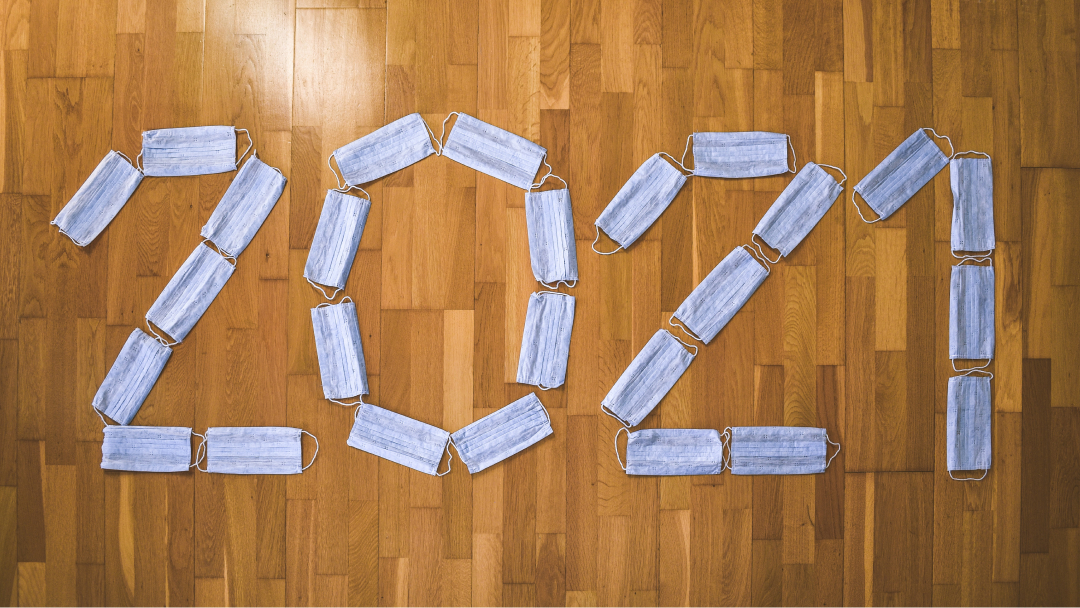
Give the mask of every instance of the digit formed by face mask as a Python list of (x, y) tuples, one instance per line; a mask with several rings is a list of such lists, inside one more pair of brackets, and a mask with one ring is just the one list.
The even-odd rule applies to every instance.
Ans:
[(475, 474), (524, 450), (553, 433), (547, 411), (534, 393), (530, 394), (480, 419), (452, 434), (451, 441), (470, 472)]
[(547, 153), (545, 148), (517, 135), (463, 113), (454, 112), (458, 117), (442, 149), (442, 155), (475, 170), (525, 190), (533, 188), (533, 181)]
[[(642, 164), (619, 191), (595, 222), (598, 240), (600, 229), (620, 245), (620, 249), (627, 249), (654, 223), (670, 204), (686, 182), (687, 176), (673, 165), (663, 159), (661, 154), (656, 154)], [(598, 253), (606, 254), (596, 250), (596, 239), (592, 249)]]
[(102, 447), (101, 469), (141, 472), (174, 472), (187, 471), (194, 463), (190, 464), (191, 458), (191, 443), (192, 429), (187, 427), (121, 426), (105, 426)]
[(749, 299), (771, 271), (742, 247), (737, 247), (723, 259), (689, 295), (668, 321), (674, 326), (674, 319), (680, 319), (689, 335), (707, 344), (719, 333)]
[[(982, 480), (991, 466), (992, 448), (992, 412), (990, 380), (992, 376), (974, 376), (964, 375), (950, 378), (948, 383), (947, 404), (947, 466), (950, 477), (956, 480)], [(953, 471), (975, 471), (983, 470), (982, 476), (977, 478), (958, 478), (953, 475)]]
[[(886, 219), (896, 211), (948, 164), (949, 159), (925, 131), (930, 131), (940, 138), (932, 129), (919, 129), (904, 141), (853, 188), (852, 201), (864, 222), (872, 223)], [(880, 217), (872, 221), (866, 220), (854, 199), (855, 193), (861, 194), (867, 205)]]
[[(229, 126), (192, 127), (160, 129), (143, 132), (141, 158), (144, 173), (149, 176), (192, 176), (227, 172), (235, 170), (252, 145), (250, 135), (246, 129), (235, 129)], [(242, 131), (248, 137), (248, 148), (240, 157), (236, 158), (236, 133)]]
[(993, 185), (992, 162), (989, 155), (979, 152), (963, 152), (983, 155), (987, 158), (953, 158), (950, 162), (950, 176), (953, 199), (953, 207), (951, 237), (951, 248), (955, 257), (965, 257), (982, 260), (984, 256), (957, 256), (956, 252), (991, 252), (996, 247), (993, 208)]
[(347, 443), (352, 447), (429, 475), (442, 476), (450, 472), (450, 460), (444, 473), (437, 472), (444, 450), (449, 455), (450, 434), (434, 426), (370, 404), (362, 404), (357, 407), (354, 423)]
[[(662, 329), (656, 332), (623, 373), (602, 401), (601, 409), (626, 427), (636, 426), (650, 413), (680, 378), (697, 354), (697, 347), (687, 345), (666, 330)], [(683, 345), (693, 349), (692, 355)]]
[(355, 305), (347, 296), (337, 305), (322, 304), (311, 310), (312, 321), (313, 325), (322, 384), (325, 398), (332, 400), (367, 395), (369, 391), (366, 373), (366, 367)]
[[(232, 474), (298, 474), (313, 464), (318, 451), (318, 442), (314, 435), (297, 428), (281, 427), (212, 427), (207, 430), (204, 440), (206, 467), (202, 472)], [(316, 450), (307, 466), (302, 465), (301, 434), (307, 434), (316, 440)]]
[[(331, 301), (346, 284), (363, 232), (371, 205), (370, 200), (347, 195), (334, 190), (329, 190), (326, 195), (320, 217), (305, 266), (304, 277)], [(332, 295), (327, 295), (320, 285), (326, 285), (336, 288)]]
[(277, 170), (267, 165), (253, 155), (241, 168), (202, 229), (201, 236), (211, 241), (221, 250), (233, 257), (240, 255), (249, 244), (281, 196), (286, 183), (285, 177)]
[(398, 119), (382, 127), (371, 133), (335, 150), (331, 157), (336, 158), (338, 166), (347, 186), (356, 186), (373, 181), (405, 168), (436, 152), (429, 137), (430, 129), (419, 113), (414, 113)]
[(536, 385), (544, 390), (561, 386), (565, 380), (576, 301), (574, 297), (556, 292), (535, 292), (530, 297), (525, 322), (517, 375), (517, 383)]
[[(760, 238), (768, 245), (785, 257), (793, 251), (825, 215), (843, 190), (842, 182), (838, 182), (817, 164), (808, 162), (787, 186), (755, 227), (753, 234)], [(758, 252), (773, 264), (780, 260), (769, 259), (759, 247)]]
[(122, 153), (110, 151), (51, 223), (59, 228), (60, 232), (71, 239), (75, 244), (84, 247), (90, 244), (104, 229), (127, 202), (142, 180), (143, 175)]
[(572, 211), (569, 190), (565, 189), (526, 193), (525, 198), (526, 217), (532, 270), (535, 278), (546, 287), (553, 288), (560, 282), (564, 282), (570, 287), (574, 286), (578, 278), (578, 273)]
[[(721, 434), (714, 429), (644, 429), (627, 433), (626, 463), (619, 462), (628, 475), (676, 476), (681, 475), (714, 475), (722, 473), (725, 467), (724, 454), (724, 444)], [(627, 429), (623, 427), (616, 434), (616, 454), (618, 457), (618, 434)]]
[(994, 269), (990, 266), (977, 266), (962, 264), (951, 267), (950, 294), (949, 355), (952, 360), (959, 359), (986, 360), (993, 359), (995, 343), (995, 327), (994, 322), (995, 308)]
[(788, 151), (790, 147), (794, 160), (794, 150), (790, 142), (790, 137), (783, 133), (759, 132), (700, 132), (692, 134), (694, 166), (692, 175), (721, 178), (750, 178), (776, 175), (795, 170), (788, 167)]
[(172, 353), (171, 349), (137, 328), (132, 331), (94, 397), (92, 404), (96, 410), (122, 425), (128, 425), (136, 414), (152, 389), (161, 372)]
[[(839, 451), (839, 444), (829, 440), (825, 429), (819, 428), (781, 426), (777, 427), (730, 427), (730, 468), (733, 475), (752, 475), (775, 474), (782, 475), (823, 473)], [(826, 461), (827, 444), (836, 445), (838, 450)]]
[(216, 297), (235, 270), (236, 266), (204, 244), (200, 244), (181, 266), (146, 314), (146, 320), (164, 331), (176, 341), (169, 345), (182, 342)]

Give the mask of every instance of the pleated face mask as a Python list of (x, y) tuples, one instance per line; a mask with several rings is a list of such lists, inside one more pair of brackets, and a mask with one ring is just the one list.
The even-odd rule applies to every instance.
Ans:
[[(949, 379), (947, 398), (947, 466), (950, 476), (957, 480), (981, 480), (991, 466), (992, 446), (992, 431), (991, 420), (992, 412), (990, 380), (992, 376), (957, 376)], [(953, 475), (953, 471), (976, 471), (983, 470), (983, 476), (976, 478), (958, 478)]]
[(235, 257), (247, 247), (279, 199), (287, 181), (280, 172), (253, 156), (242, 166), (200, 233), (205, 238), (210, 240), (221, 250)]
[(429, 137), (430, 130), (420, 114), (414, 113), (398, 119), (369, 134), (339, 148), (331, 155), (337, 162), (347, 186), (356, 186), (370, 182), (405, 168), (436, 152)]
[(698, 176), (722, 178), (750, 178), (777, 175), (790, 171), (795, 172), (794, 168), (789, 169), (788, 150), (791, 149), (794, 162), (794, 150), (790, 142), (790, 137), (784, 134), (767, 132), (701, 132), (692, 134), (693, 145), (694, 175)]
[[(923, 129), (919, 129), (904, 141), (853, 188), (852, 201), (864, 222), (872, 223), (886, 219), (896, 211), (948, 164), (949, 159)], [(861, 195), (868, 206), (880, 217), (871, 221), (866, 220), (854, 199), (855, 193)], [(927, 129), (939, 137), (932, 129)]]
[[(206, 467), (202, 472), (232, 474), (298, 474), (313, 464), (318, 451), (318, 442), (315, 436), (300, 429), (285, 427), (214, 427), (207, 430), (204, 440)], [(316, 440), (316, 451), (308, 465), (304, 466), (302, 460), (301, 434), (307, 434)]]
[(324, 395), (328, 400), (333, 400), (365, 395), (369, 392), (365, 363), (355, 304), (347, 297), (337, 305), (323, 304), (311, 310), (318, 359)]
[(533, 188), (533, 181), (547, 153), (545, 148), (517, 135), (463, 113), (454, 112), (458, 117), (442, 149), (442, 155), (475, 170), (525, 190)]
[(574, 297), (556, 292), (537, 292), (530, 295), (526, 317), (517, 374), (517, 383), (535, 385), (545, 390), (563, 385), (565, 381), (571, 334), (574, 318), (576, 301)]
[(547, 411), (533, 392), (526, 396), (480, 419), (452, 434), (450, 439), (470, 472), (475, 474), (524, 450), (553, 433)]
[(122, 153), (110, 151), (51, 223), (80, 247), (85, 247), (99, 235), (126, 203), (141, 182), (143, 175)]
[[(674, 476), (679, 475), (719, 475), (724, 469), (724, 445), (720, 433), (714, 429), (643, 429), (627, 433), (626, 461), (624, 465), (620, 459), (620, 465), (628, 475)], [(616, 454), (618, 457), (618, 434), (627, 429), (623, 428), (616, 433)]]
[(629, 365), (603, 400), (601, 405), (602, 411), (612, 416), (626, 427), (636, 426), (650, 413), (680, 378), (697, 354), (697, 346), (691, 346), (693, 354), (687, 351), (683, 342), (666, 330), (662, 329), (657, 331)]
[[(768, 245), (785, 257), (793, 251), (829, 210), (843, 189), (843, 181), (839, 183), (818, 165), (811, 162), (805, 165), (783, 191), (759, 222), (753, 231), (753, 235), (759, 237)], [(779, 256), (776, 260), (768, 259), (772, 263), (779, 262)], [(763, 251), (759, 249), (762, 257), (767, 257)]]
[[(252, 142), (247, 130), (226, 126), (195, 127), (160, 129), (143, 132), (142, 150), (140, 154), (144, 173), (149, 176), (192, 176), (227, 172), (235, 170), (243, 158), (251, 148)], [(248, 148), (240, 157), (236, 158), (236, 134), (241, 131), (248, 137)]]
[[(975, 154), (984, 154), (986, 158), (953, 158), (950, 162), (950, 175), (953, 198), (953, 208), (951, 232), (951, 248), (954, 253), (959, 251), (982, 252), (991, 252), (996, 247), (993, 208), (993, 185), (992, 162), (989, 156), (977, 151)], [(977, 258), (980, 256), (964, 256)]]
[[(329, 299), (333, 299), (346, 284), (363, 232), (371, 205), (370, 200), (352, 196), (330, 189), (326, 195), (320, 217), (305, 266), (304, 277)], [(336, 288), (332, 295), (327, 295), (320, 285), (326, 285)]]
[[(686, 176), (677, 168), (663, 159), (660, 154), (656, 154), (643, 163), (624, 185), (594, 223), (597, 228), (597, 240), (601, 230), (620, 245), (620, 249), (626, 249), (638, 239), (659, 217), (670, 204), (686, 182)], [(600, 254), (596, 249), (596, 239), (592, 249)]]
[(950, 287), (950, 308), (949, 345), (950, 359), (992, 359), (994, 355), (995, 339), (995, 292), (994, 287), (995, 275), (993, 267), (962, 264), (952, 267)]
[(717, 265), (680, 305), (669, 321), (674, 326), (674, 319), (681, 321), (690, 335), (707, 345), (745, 304), (771, 271), (742, 247), (737, 247)]
[(166, 332), (174, 340), (173, 344), (182, 342), (216, 297), (235, 270), (235, 266), (205, 244), (200, 244), (180, 267), (146, 314), (147, 321)]
[[(782, 475), (823, 473), (839, 451), (839, 444), (829, 440), (825, 429), (805, 427), (732, 427), (730, 431), (730, 471), (737, 475), (754, 475), (773, 474)], [(836, 445), (838, 450), (827, 460), (827, 444)]]
[(191, 466), (191, 443), (192, 429), (187, 427), (126, 426), (105, 426), (102, 447), (101, 469), (112, 470), (146, 472), (174, 472), (187, 471)]
[(535, 279), (551, 289), (559, 282), (564, 282), (571, 287), (575, 285), (578, 278), (575, 238), (569, 189), (525, 193), (526, 218), (532, 269)]
[(122, 425), (128, 425), (139, 410), (151, 390), (172, 353), (171, 349), (152, 338), (137, 327), (132, 331), (94, 397), (92, 404), (95, 409)]
[(444, 450), (449, 455), (449, 433), (431, 425), (370, 404), (362, 404), (357, 407), (355, 419), (347, 442), (349, 446), (427, 474), (440, 476), (450, 472), (449, 459), (447, 470), (441, 474), (437, 472)]

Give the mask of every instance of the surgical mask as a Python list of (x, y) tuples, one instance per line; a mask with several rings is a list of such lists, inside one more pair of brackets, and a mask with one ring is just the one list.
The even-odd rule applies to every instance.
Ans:
[(334, 151), (330, 158), (335, 158), (347, 186), (356, 186), (373, 181), (405, 168), (437, 152), (432, 144), (433, 134), (419, 113), (414, 113), (398, 119)]
[[(666, 330), (660, 329), (652, 337), (634, 359), (602, 401), (600, 409), (627, 427), (636, 426), (651, 412), (686, 370), (698, 352), (697, 346), (688, 345)], [(682, 347), (693, 348), (693, 355)]]
[(51, 223), (59, 227), (60, 232), (69, 238), (78, 246), (84, 247), (90, 244), (104, 229), (124, 206), (143, 179), (143, 173), (133, 166), (128, 158), (120, 152), (110, 151)]
[(199, 245), (181, 266), (152, 305), (146, 315), (146, 320), (173, 338), (174, 342), (168, 343), (150, 327), (150, 331), (165, 345), (170, 346), (182, 342), (216, 297), (236, 269), (233, 264), (203, 243)]
[(280, 171), (267, 165), (253, 155), (243, 166), (237, 174), (200, 233), (203, 238), (210, 240), (221, 250), (233, 257), (238, 256), (249, 244), (281, 196), (287, 180)]
[(548, 414), (534, 392), (478, 420), (452, 434), (451, 441), (470, 472), (475, 474), (524, 450), (553, 433)]
[(148, 335), (136, 327), (130, 334), (104, 380), (93, 398), (92, 405), (96, 410), (122, 425), (129, 425), (153, 387), (172, 353), (171, 349)]
[(444, 449), (449, 457), (450, 434), (446, 431), (425, 423), (370, 404), (362, 404), (357, 407), (354, 422), (347, 443), (352, 447), (429, 475), (442, 476), (450, 472), (450, 456), (446, 472), (437, 473)]
[[(808, 162), (783, 191), (753, 230), (753, 235), (760, 238), (769, 246), (785, 257), (791, 253), (829, 210), (843, 190), (842, 184), (846, 181), (846, 177), (839, 183), (820, 167), (824, 166), (844, 172), (835, 167)], [(771, 263), (776, 263), (781, 258), (769, 259), (755, 241), (758, 252)]]
[(525, 193), (525, 209), (532, 271), (536, 280), (546, 287), (553, 289), (562, 281), (569, 287), (575, 287), (578, 277), (575, 238), (571, 202), (568, 187), (558, 190)]
[[(200, 127), (172, 128), (146, 131), (142, 134), (142, 150), (140, 154), (143, 172), (149, 176), (192, 176), (221, 173), (236, 170), (240, 162), (252, 147), (252, 141), (247, 129), (236, 129), (230, 126), (204, 126)], [(236, 135), (242, 131), (248, 138), (248, 147), (240, 157), (236, 157)]]
[(338, 399), (366, 395), (369, 391), (366, 373), (366, 367), (355, 305), (348, 296), (336, 305), (322, 304), (311, 310), (311, 314), (324, 397), (339, 403)]
[[(230, 474), (298, 474), (312, 465), (318, 452), (318, 441), (315, 436), (301, 429), (286, 427), (212, 427), (207, 430), (200, 451), (205, 448), (206, 469), (198, 468), (202, 472)], [(316, 441), (316, 449), (311, 460), (305, 467), (302, 462), (301, 434), (307, 434)]]
[(546, 149), (526, 139), (464, 113), (452, 112), (447, 119), (454, 115), (458, 117), (440, 152), (443, 156), (502, 181), (526, 190), (534, 187), (533, 180), (547, 154)]
[(191, 463), (191, 443), (192, 429), (187, 427), (132, 426), (107, 426), (103, 430), (102, 456), (101, 469), (111, 470), (145, 472), (177, 472), (186, 471), (197, 463)]
[[(992, 449), (992, 428), (991, 423), (992, 411), (990, 382), (992, 375), (986, 376), (973, 376), (965, 375), (950, 378), (948, 383), (947, 402), (947, 468), (952, 479), (962, 481), (983, 479), (991, 465)], [(953, 471), (975, 471), (982, 470), (983, 476), (976, 478), (958, 478), (953, 475)]]
[[(346, 284), (362, 235), (371, 206), (371, 200), (347, 195), (334, 190), (328, 190), (304, 269), (304, 277), (326, 297), (332, 300)], [(335, 288), (333, 295), (327, 295), (320, 285), (327, 285)]]
[[(688, 137), (687, 146), (693, 140), (693, 156), (694, 162), (693, 175), (720, 178), (750, 178), (776, 175), (788, 172), (795, 173), (795, 168), (788, 169), (787, 153), (790, 147), (794, 161), (794, 150), (789, 136), (780, 133), (762, 132), (698, 132)], [(686, 149), (680, 165), (685, 164)]]
[(534, 385), (544, 390), (561, 386), (565, 380), (576, 301), (574, 297), (557, 292), (537, 292), (530, 295), (526, 316), (516, 379), (518, 383)]
[[(687, 177), (674, 166), (661, 158), (664, 152), (651, 157), (640, 166), (619, 191), (594, 223), (597, 229), (597, 235), (593, 243), (593, 251), (603, 255), (608, 255), (629, 247), (653, 224), (670, 204), (686, 182)], [(596, 247), (600, 229), (621, 246), (612, 252), (599, 252)]]
[[(993, 208), (993, 187), (992, 160), (985, 153), (969, 151), (959, 154), (981, 154), (987, 158), (953, 158), (950, 162), (950, 174), (953, 204), (951, 239), (951, 247), (954, 257), (979, 260), (988, 259), (989, 253), (996, 247)], [(956, 256), (957, 251), (987, 252), (986, 256)]]
[(620, 465), (628, 475), (673, 476), (680, 475), (714, 475), (722, 473), (725, 467), (724, 452), (724, 442), (720, 433), (714, 429), (647, 429), (631, 432), (624, 427), (617, 432), (615, 440), (616, 454), (618, 459), (618, 434), (627, 431), (626, 463), (619, 458)]
[(749, 299), (771, 271), (766, 264), (760, 263), (744, 247), (737, 247), (725, 257), (687, 297), (669, 319), (671, 326), (678, 326), (673, 319), (679, 319), (689, 335), (707, 344), (719, 333)]
[[(874, 223), (888, 218), (937, 174), (950, 160), (924, 131), (930, 131), (934, 136), (949, 141), (952, 154), (952, 144), (948, 137), (940, 136), (932, 129), (919, 129), (905, 140), (855, 186), (852, 193), (852, 201), (864, 223)], [(855, 200), (855, 193), (861, 194), (867, 205), (880, 217), (868, 222)]]
[[(782, 475), (823, 473), (839, 451), (840, 445), (829, 440), (826, 429), (821, 428), (776, 426), (772, 427), (730, 427), (729, 468), (734, 475), (756, 475), (771, 474)], [(837, 446), (837, 451), (826, 460), (828, 444)]]
[(987, 358), (987, 364), (974, 369), (985, 367), (994, 356), (995, 338), (995, 276), (993, 266), (975, 266), (962, 263), (952, 267), (950, 289), (949, 354), (955, 371), (965, 371), (955, 367), (955, 359), (983, 360)]

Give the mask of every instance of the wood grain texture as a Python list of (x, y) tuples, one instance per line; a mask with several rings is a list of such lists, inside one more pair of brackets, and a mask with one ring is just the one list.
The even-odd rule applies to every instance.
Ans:
[[(0, 605), (661, 605), (1080, 604), (1080, 211), (1077, 0), (718, 0), (234, 0), (0, 1), (0, 283)], [(450, 476), (434, 479), (344, 445), (353, 412), (322, 399), (309, 310), (323, 300), (301, 277), (326, 190), (336, 182), (324, 164), (331, 151), (402, 116), (418, 111), (437, 133), (448, 111), (463, 111), (546, 146), (553, 171), (571, 184), (580, 281), (573, 334), (566, 385), (541, 394), (556, 434), (512, 459), (471, 477), (455, 456)], [(368, 401), (454, 432), (531, 391), (514, 381), (528, 294), (539, 289), (530, 272), (523, 191), (434, 156), (365, 187), (374, 202), (345, 291), (357, 304), (371, 391)], [(787, 132), (799, 159), (841, 166), (849, 177), (842, 197), (693, 364), (642, 426), (668, 428), (798, 424), (824, 427), (843, 448), (826, 473), (811, 477), (628, 478), (613, 457), (615, 421), (599, 412), (599, 401), (642, 346), (722, 257), (744, 242), (791, 176), (744, 180), (691, 178), (660, 219), (626, 252), (603, 258), (590, 251), (594, 221), (636, 167), (659, 150), (678, 156), (690, 132), (733, 130)], [(88, 405), (126, 338), (194, 247), (233, 174), (146, 180), (100, 238), (82, 249), (48, 225), (110, 148), (135, 157), (146, 129), (214, 124), (249, 128), (260, 158), (288, 176), (288, 186), (224, 290), (172, 358), (133, 423), (159, 425), (290, 425), (318, 434), (322, 446), (313, 469), (289, 478), (104, 472), (100, 468), (101, 426)], [(951, 199), (946, 170), (887, 221), (868, 227), (849, 204), (850, 188), (919, 127), (934, 127), (960, 150), (984, 150), (993, 157), (997, 312), (992, 469), (983, 483), (952, 482), (944, 470)]]

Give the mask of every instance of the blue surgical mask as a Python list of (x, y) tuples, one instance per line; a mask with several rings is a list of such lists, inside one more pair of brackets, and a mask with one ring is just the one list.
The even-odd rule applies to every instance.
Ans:
[[(207, 430), (201, 449), (205, 448), (206, 468), (202, 472), (232, 474), (298, 474), (313, 464), (318, 451), (318, 439), (303, 429), (284, 427), (212, 427)], [(316, 449), (310, 461), (305, 467), (302, 462), (301, 434), (310, 435), (316, 441)]]
[[(953, 208), (951, 232), (951, 248), (955, 257), (979, 260), (987, 259), (996, 246), (993, 207), (993, 183), (992, 162), (988, 154), (970, 151), (957, 154), (950, 162), (950, 176), (953, 199)], [(959, 154), (980, 154), (987, 158), (958, 158)], [(984, 255), (957, 255), (958, 252), (985, 252)]]
[(280, 197), (286, 184), (286, 179), (280, 171), (265, 164), (253, 155), (241, 168), (202, 229), (201, 236), (213, 242), (218, 248), (233, 257), (240, 255), (250, 243)]
[(965, 371), (956, 368), (955, 359), (981, 360), (986, 359), (987, 363), (980, 367), (985, 367), (994, 356), (995, 338), (995, 274), (992, 266), (976, 266), (962, 263), (952, 267), (950, 287), (949, 355), (955, 371)]
[[(788, 149), (795, 161), (794, 150), (788, 135), (768, 132), (697, 132), (688, 137), (687, 144), (693, 139), (693, 175), (718, 178), (752, 178), (783, 174), (787, 172), (795, 173), (795, 168), (788, 168)], [(680, 165), (685, 164), (686, 150)]]
[[(776, 250), (785, 258), (793, 251), (826, 214), (843, 190), (842, 185), (847, 177), (839, 183), (820, 167), (824, 166), (842, 171), (829, 165), (818, 165), (811, 162), (806, 164), (784, 190), (755, 227), (752, 238), (760, 237), (764, 243)], [(778, 263), (779, 257), (770, 260), (755, 242), (759, 254), (771, 263)]]
[(122, 425), (128, 425), (137, 413), (156, 382), (172, 353), (171, 349), (148, 335), (136, 327), (129, 336), (93, 399), (92, 405), (96, 410)]
[(357, 403), (342, 403), (336, 400), (369, 394), (364, 355), (355, 305), (347, 296), (337, 305), (322, 304), (311, 310), (312, 319), (322, 384), (325, 398), (346, 405), (354, 405)]
[[(671, 389), (686, 370), (697, 354), (697, 346), (687, 345), (665, 329), (656, 332), (623, 373), (602, 401), (600, 409), (628, 428), (637, 425), (648, 415)], [(692, 355), (684, 346), (694, 349)]]
[(449, 473), (452, 457), (448, 459), (447, 470), (441, 474), (437, 472), (444, 450), (449, 455), (450, 434), (442, 429), (371, 404), (358, 404), (347, 445), (429, 475), (440, 476)]
[(537, 292), (531, 294), (528, 305), (516, 379), (518, 383), (534, 385), (544, 390), (561, 386), (565, 381), (571, 334), (573, 325), (576, 301), (574, 297), (557, 292)]
[[(983, 479), (991, 465), (992, 451), (992, 409), (990, 381), (994, 375), (986, 376), (963, 375), (950, 378), (948, 382), (947, 405), (947, 468), (952, 479), (962, 481)], [(977, 478), (958, 478), (953, 475), (953, 471), (975, 471), (983, 470), (982, 476)]]
[[(304, 277), (328, 299), (332, 300), (346, 284), (365, 226), (371, 206), (371, 200), (347, 195), (334, 190), (328, 190), (305, 266)], [(325, 285), (335, 288), (333, 294), (327, 295), (321, 285)]]
[(75, 194), (51, 223), (59, 228), (60, 232), (71, 239), (77, 246), (84, 247), (90, 244), (104, 229), (124, 206), (141, 182), (144, 175), (131, 164), (130, 160), (120, 152), (110, 151), (99, 164)]
[(534, 393), (530, 394), (476, 421), (452, 434), (451, 441), (470, 473), (475, 474), (524, 450), (550, 435), (553, 431), (547, 411)]
[[(952, 145), (948, 137), (938, 136), (934, 129), (919, 129), (904, 141), (853, 188), (852, 201), (864, 222), (871, 223), (887, 219), (948, 164), (949, 159), (925, 132), (929, 130), (934, 136), (949, 140), (951, 155)], [(880, 217), (871, 221), (866, 220), (854, 199), (855, 193), (861, 194), (867, 205)]]
[(689, 335), (707, 344), (719, 333), (756, 291), (770, 272), (766, 263), (757, 261), (749, 248), (737, 247), (723, 259), (687, 297), (670, 318), (669, 323), (674, 327), (676, 318), (681, 321)]
[(146, 315), (146, 320), (162, 330), (176, 341), (168, 343), (148, 325), (151, 332), (164, 344), (169, 346), (182, 342), (216, 297), (235, 270), (235, 265), (204, 244), (200, 244), (180, 267), (150, 308)]
[(431, 141), (433, 134), (419, 113), (413, 113), (398, 119), (334, 151), (330, 158), (335, 158), (343, 176), (346, 186), (356, 186), (373, 181), (405, 168), (437, 152)]
[(714, 429), (646, 429), (630, 432), (624, 426), (616, 434), (616, 454), (618, 458), (618, 434), (627, 430), (626, 464), (619, 463), (628, 475), (670, 476), (683, 475), (718, 475), (725, 469), (724, 442), (720, 433)]
[[(236, 129), (231, 126), (204, 126), (200, 127), (170, 128), (147, 131), (142, 133), (142, 149), (140, 156), (144, 174), (150, 176), (194, 176), (235, 171), (252, 146), (250, 135), (246, 129)], [(236, 157), (237, 132), (242, 132), (247, 136), (248, 146), (244, 153)]]
[[(597, 236), (593, 243), (593, 250), (603, 255), (609, 255), (632, 245), (660, 216), (670, 204), (686, 182), (687, 176), (674, 166), (663, 159), (661, 153), (651, 157), (642, 164), (618, 192), (594, 223), (597, 229)], [(600, 229), (619, 244), (619, 248), (611, 252), (601, 252), (595, 249)]]
[(517, 135), (463, 113), (453, 112), (447, 118), (454, 115), (458, 117), (441, 151), (442, 155), (475, 170), (528, 191), (534, 187), (533, 180), (548, 153), (545, 148)]
[(177, 472), (186, 471), (199, 463), (191, 463), (191, 445), (192, 429), (187, 427), (127, 426), (115, 426), (107, 425), (104, 429), (101, 468), (108, 470), (143, 472)]
[[(829, 440), (826, 430), (821, 428), (779, 426), (775, 427), (731, 427), (729, 456), (731, 472), (736, 475), (751, 475), (774, 474), (782, 475), (823, 473), (839, 451), (839, 444)], [(837, 451), (827, 459), (827, 444), (836, 445)]]
[(553, 290), (561, 281), (569, 287), (575, 287), (578, 277), (575, 236), (569, 189), (525, 193), (525, 205), (531, 265), (535, 279), (546, 287)]

